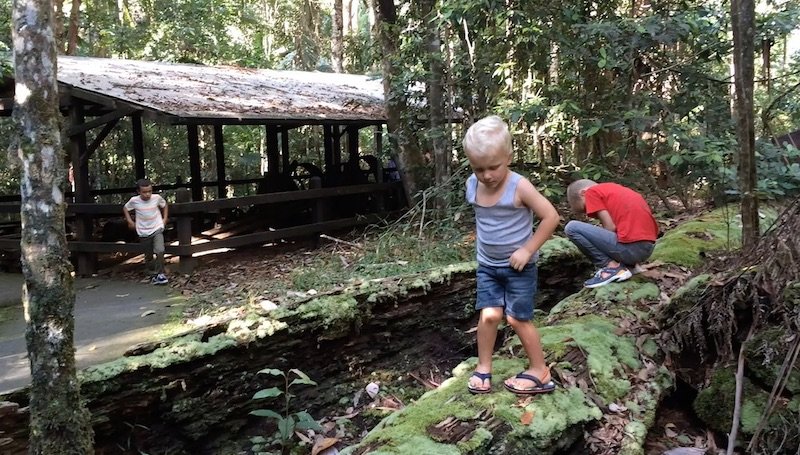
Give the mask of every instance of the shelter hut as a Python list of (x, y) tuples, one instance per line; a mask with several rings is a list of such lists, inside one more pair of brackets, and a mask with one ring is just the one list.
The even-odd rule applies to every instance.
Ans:
[[(71, 170), (68, 213), (72, 234), (68, 245), (76, 257), (79, 274), (94, 272), (98, 253), (140, 252), (138, 243), (103, 241), (97, 236), (97, 221), (121, 217), (121, 204), (97, 203), (99, 195), (133, 195), (134, 181), (122, 188), (94, 188), (90, 179), (90, 161), (113, 129), (129, 125), (134, 179), (146, 178), (146, 167), (153, 168), (162, 151), (145, 147), (143, 121), (185, 127), (188, 150), (188, 168), (173, 182), (157, 182), (156, 191), (175, 191), (175, 197), (170, 206), (170, 219), (175, 221), (176, 240), (167, 244), (167, 253), (179, 256), (182, 271), (193, 268), (193, 255), (213, 250), (263, 244), (290, 237), (306, 236), (376, 221), (390, 209), (398, 209), (405, 204), (401, 182), (386, 182), (378, 154), (363, 154), (359, 146), (360, 130), (373, 127), (375, 149), (380, 152), (385, 117), (382, 82), (360, 75), (252, 69), (99, 58), (59, 56), (58, 75), (61, 110), (66, 116), (66, 149)], [(225, 161), (225, 127), (231, 125), (257, 125), (265, 129), (266, 173), (251, 178), (234, 180), (227, 176)], [(289, 140), (289, 130), (309, 125), (321, 125), (325, 163), (299, 163), (293, 156)], [(250, 220), (235, 220), (233, 226), (209, 228), (209, 220), (227, 211), (249, 212)], [(201, 130), (211, 132), (215, 164), (201, 161)], [(0, 232), (0, 250), (19, 250), (19, 231)], [(0, 195), (0, 213), (19, 213), (19, 195)], [(258, 183), (259, 194), (229, 198), (232, 186)], [(0, 115), (11, 115), (13, 94), (0, 92)], [(295, 222), (275, 228), (269, 218), (277, 213), (294, 215)], [(216, 175), (214, 179), (203, 179), (203, 173)]]
[(796, 148), (800, 149), (800, 129), (777, 137), (776, 136), (773, 140), (774, 143), (779, 146), (786, 147), (790, 145)]

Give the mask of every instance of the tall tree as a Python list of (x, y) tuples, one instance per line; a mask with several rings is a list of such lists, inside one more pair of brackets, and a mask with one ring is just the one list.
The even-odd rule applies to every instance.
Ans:
[(401, 87), (401, 69), (396, 61), (398, 52), (398, 45), (399, 35), (397, 10), (393, 0), (377, 0), (376, 18), (378, 25), (378, 38), (381, 45), (384, 93), (386, 101), (387, 127), (392, 143), (396, 148), (399, 167), (402, 174), (407, 198), (411, 202), (413, 197), (420, 189), (424, 188), (424, 179), (425, 163), (415, 134), (411, 127), (403, 121), (405, 116), (409, 109), (405, 87)]
[(72, 1), (67, 38), (66, 55), (75, 55), (77, 49), (78, 41), (80, 18), (79, 20), (80, 12), (81, 0), (72, 0)]
[(754, 99), (753, 95), (754, 85), (754, 48), (755, 26), (755, 8), (753, 0), (731, 0), (731, 19), (734, 43), (734, 74), (737, 133), (739, 148), (738, 174), (741, 194), (741, 203), (743, 246), (747, 247), (755, 244), (759, 234), (758, 199), (756, 193), (757, 182), (755, 156)]
[(334, 72), (343, 73), (343, 0), (334, 0), (333, 21), (331, 47), (331, 60)]
[[(436, 6), (436, 0), (423, 0), (421, 4), (423, 21), (425, 21), (427, 56), (429, 69), (428, 76), (428, 91), (429, 121), (430, 125), (429, 136), (434, 162), (434, 183), (441, 186), (450, 176), (450, 149), (446, 132), (444, 74), (443, 57)], [(447, 193), (442, 191), (435, 202), (437, 209), (443, 210), (448, 207)]]
[(26, 339), (32, 378), (30, 393), (30, 438), (29, 453), (37, 455), (92, 454), (92, 431), (88, 412), (81, 403), (79, 385), (76, 375), (73, 340), (74, 323), (73, 314), (75, 295), (65, 235), (64, 170), (59, 125), (59, 102), (56, 75), (56, 41), (53, 31), (53, 0), (14, 0), (12, 8), (12, 26), (15, 84), (13, 116), (18, 133), (13, 137), (10, 152), (21, 165), (22, 173), (20, 181), (22, 234), (21, 243), (22, 266), (25, 282), (23, 290), (23, 303), (27, 322)]

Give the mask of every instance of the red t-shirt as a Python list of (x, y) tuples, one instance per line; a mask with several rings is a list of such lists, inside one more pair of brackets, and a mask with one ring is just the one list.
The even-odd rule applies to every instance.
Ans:
[(585, 193), (585, 204), (586, 214), (591, 217), (597, 218), (597, 212), (604, 210), (608, 211), (616, 227), (617, 236), (620, 243), (631, 243), (639, 241), (656, 241), (658, 233), (658, 225), (647, 203), (639, 193), (627, 187), (614, 183), (601, 183), (588, 188)]

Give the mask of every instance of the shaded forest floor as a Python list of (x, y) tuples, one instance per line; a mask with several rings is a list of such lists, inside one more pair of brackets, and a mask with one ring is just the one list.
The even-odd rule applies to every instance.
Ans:
[[(253, 305), (270, 306), (274, 300), (304, 299), (317, 294), (333, 293), (354, 282), (400, 276), (446, 264), (473, 259), (474, 237), (464, 217), (456, 214), (451, 221), (435, 229), (410, 224), (339, 234), (335, 237), (276, 244), (201, 256), (193, 273), (186, 275), (177, 273), (177, 265), (171, 260), (167, 267), (170, 274), (170, 286), (191, 301), (183, 310), (184, 322), (190, 327), (206, 325), (243, 314)], [(362, 395), (341, 397), (341, 408), (329, 410), (321, 422), (327, 434), (334, 434), (345, 444), (355, 443), (385, 416), (445, 380), (454, 366), (474, 353), (474, 346), (442, 345), (440, 349), (426, 353), (425, 357), (400, 359), (387, 370), (407, 372), (401, 377), (384, 377), (375, 372), (364, 372), (363, 383), (375, 382), (389, 386), (377, 401)], [(690, 446), (715, 448), (715, 436), (699, 424), (691, 409), (692, 391), (681, 390), (664, 403), (647, 441), (648, 453), (662, 453), (671, 447)], [(658, 282), (665, 300), (688, 278), (690, 270), (664, 269), (652, 263), (645, 274)], [(102, 270), (99, 275), (138, 281), (147, 279), (142, 270), (141, 257), (123, 258), (107, 258), (116, 263)], [(664, 231), (698, 214), (701, 209), (658, 220)], [(230, 447), (225, 453), (247, 453), (247, 442), (240, 441), (240, 451)], [(436, 340), (421, 340), (425, 346), (437, 346)], [(252, 435), (257, 435), (262, 429), (260, 425), (251, 428)], [(466, 326), (457, 329), (469, 334), (474, 327)], [(337, 423), (343, 420), (348, 422), (347, 428)]]

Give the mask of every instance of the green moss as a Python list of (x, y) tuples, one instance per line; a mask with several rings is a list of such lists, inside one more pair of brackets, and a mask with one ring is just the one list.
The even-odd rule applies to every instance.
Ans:
[(626, 371), (640, 368), (641, 364), (638, 358), (638, 352), (633, 340), (628, 337), (615, 335), (616, 323), (595, 315), (588, 315), (564, 324), (547, 327), (540, 329), (543, 346), (546, 352), (556, 351), (564, 346), (577, 346), (587, 355), (587, 366), (598, 393), (608, 402), (612, 402), (626, 395), (630, 389), (630, 383), (626, 377)]
[[(757, 332), (746, 345), (746, 353), (748, 374), (757, 379), (764, 384), (774, 384), (791, 344), (786, 341), (790, 335), (782, 328), (777, 327)], [(790, 375), (785, 387), (787, 391), (796, 394), (800, 391), (800, 371), (796, 367)]]
[(593, 289), (586, 288), (564, 299), (550, 310), (551, 321), (562, 320), (571, 316), (580, 316), (584, 314), (606, 312), (613, 316), (631, 316), (638, 319), (644, 315), (636, 311), (635, 306), (626, 303), (648, 302), (657, 300), (660, 294), (660, 290), (655, 284), (639, 278), (635, 278), (621, 283), (615, 283)]
[(648, 428), (645, 424), (639, 421), (632, 421), (625, 425), (624, 433), (626, 434), (619, 452), (619, 455), (644, 455), (645, 451), (644, 450), (643, 444), (647, 434)]
[(585, 257), (580, 251), (569, 239), (562, 237), (554, 236), (544, 244), (540, 251), (539, 264), (547, 264), (553, 261), (564, 261), (572, 258), (576, 259)]
[[(715, 372), (708, 387), (700, 392), (694, 402), (693, 406), (698, 416), (716, 430), (722, 432), (729, 432), (733, 414), (735, 395), (735, 370), (728, 368), (724, 368)], [(768, 400), (769, 394), (753, 385), (749, 379), (744, 378), (743, 397), (740, 428), (744, 434), (749, 435), (753, 433)]]
[[(518, 445), (539, 450), (551, 448), (565, 429), (602, 417), (600, 410), (586, 398), (578, 388), (559, 389), (554, 393), (538, 397), (524, 409), (517, 406), (518, 400), (516, 396), (503, 390), (500, 382), (524, 369), (523, 361), (518, 359), (497, 359), (494, 363), (494, 393), (476, 396), (470, 395), (465, 387), (468, 379), (476, 364), (473, 359), (460, 365), (454, 371), (454, 376), (446, 381), (437, 389), (425, 394), (414, 404), (384, 420), (357, 446), (346, 449), (343, 454), (353, 453), (357, 448), (366, 446), (375, 447), (371, 453), (392, 454), (422, 453), (427, 454), (456, 454), (473, 453), (490, 444), (493, 434), (480, 427), (469, 440), (456, 446), (439, 443), (428, 437), (427, 428), (451, 417), (469, 421), (485, 410), (492, 409), (494, 417), (500, 419), (509, 432), (508, 439)], [(522, 425), (521, 418), (523, 413), (531, 411), (535, 417), (529, 426)], [(523, 451), (518, 453), (539, 453), (543, 452)]]
[[(712, 251), (737, 249), (740, 245), (741, 239), (741, 224), (738, 206), (728, 206), (720, 208), (701, 216), (697, 219), (684, 223), (664, 235), (657, 243), (650, 261), (657, 261), (691, 268), (701, 264), (703, 260), (701, 253)], [(762, 230), (770, 225), (777, 215), (775, 209), (764, 207), (759, 211), (763, 216), (761, 220)]]
[(220, 334), (210, 338), (207, 342), (200, 341), (200, 334), (193, 334), (178, 339), (146, 355), (121, 358), (110, 362), (88, 367), (77, 374), (82, 384), (97, 383), (118, 375), (124, 372), (135, 371), (141, 368), (162, 368), (189, 360), (211, 355), (223, 349), (236, 345), (237, 341), (226, 334)]
[(741, 240), (741, 225), (739, 219), (735, 217), (738, 211), (734, 206), (715, 210), (695, 220), (687, 222), (665, 234), (657, 243), (650, 261), (658, 261), (686, 267), (695, 267), (702, 262), (701, 253), (709, 251), (738, 248)]

